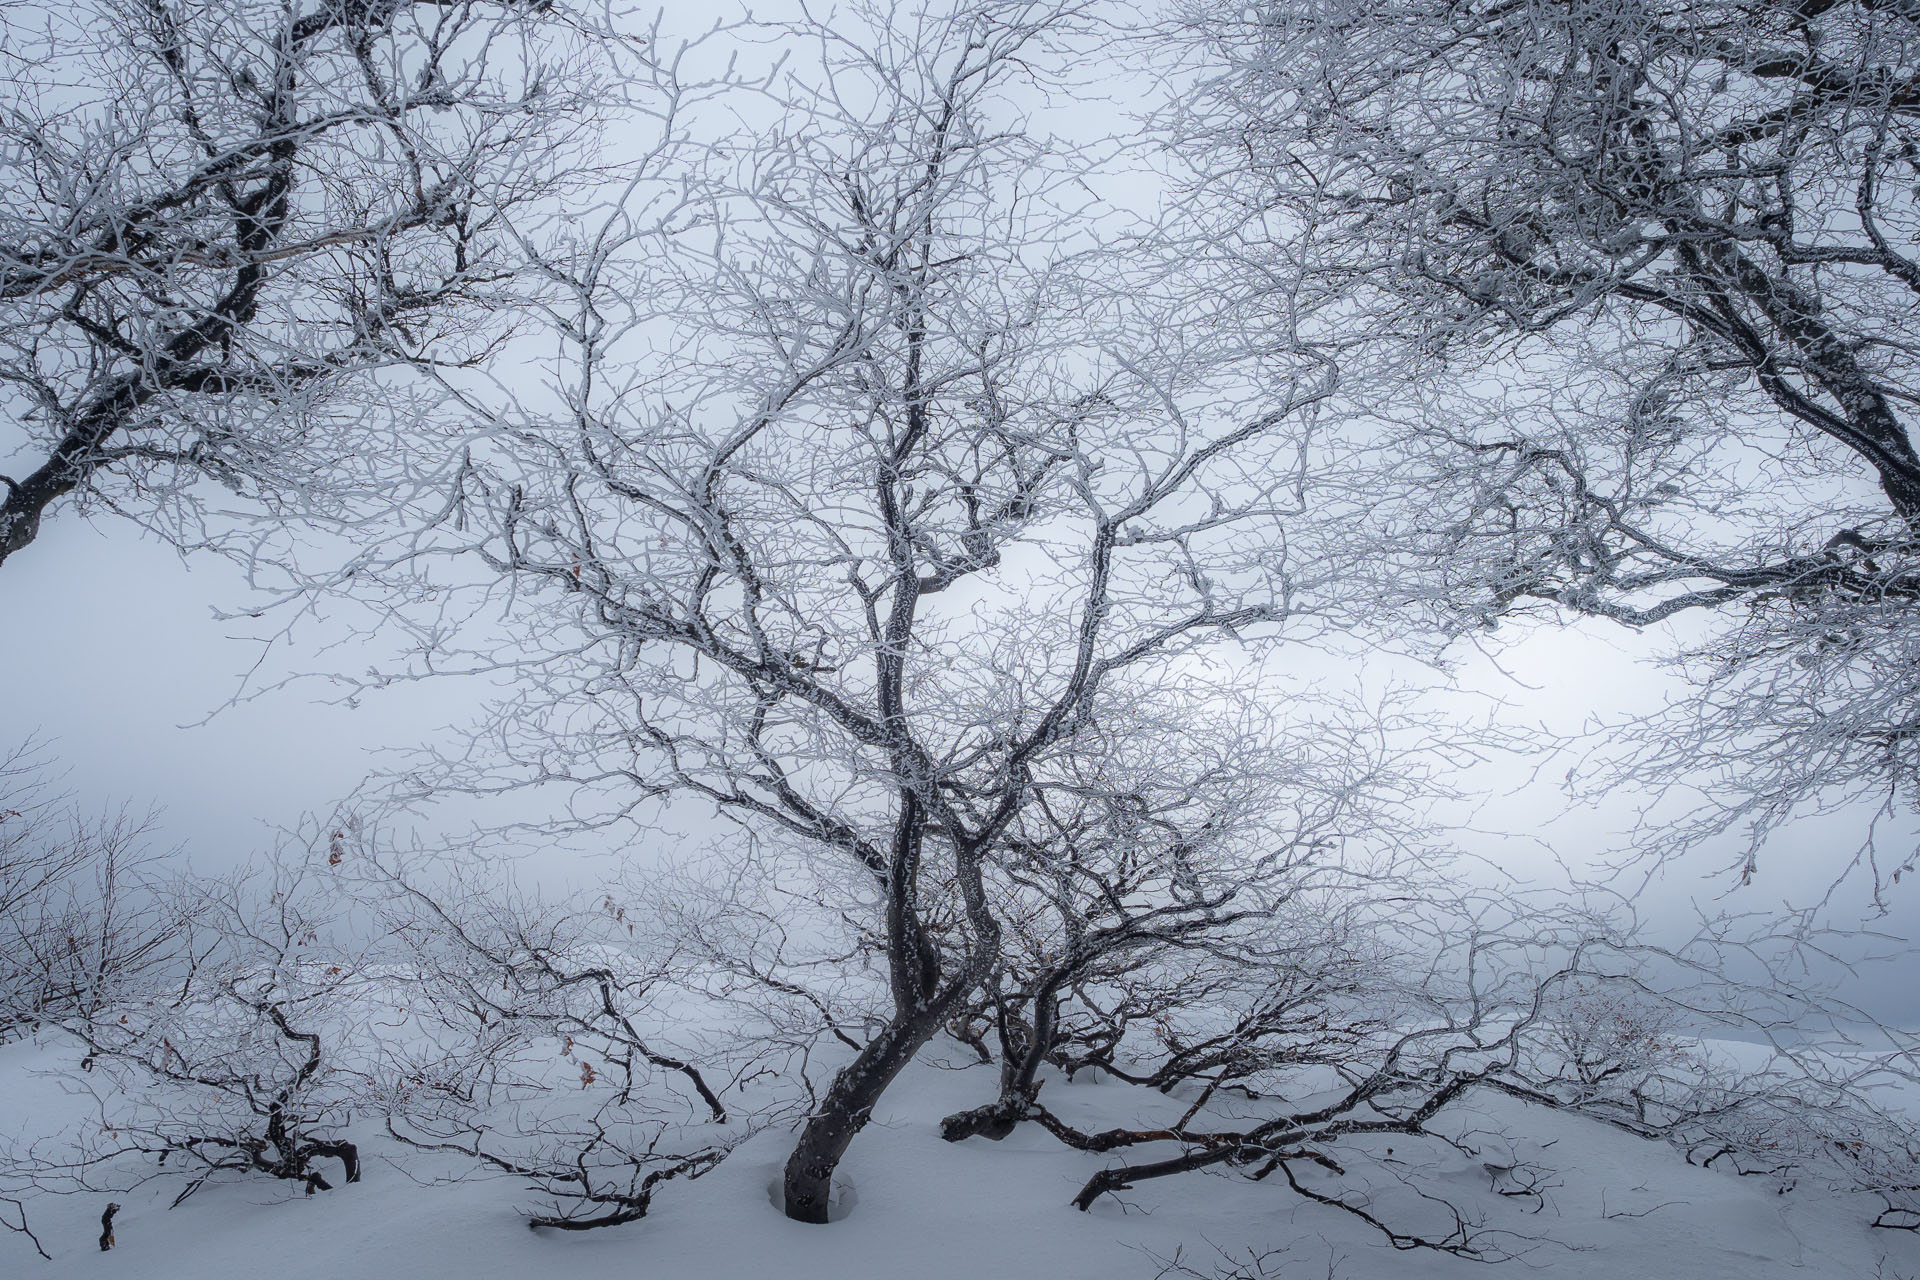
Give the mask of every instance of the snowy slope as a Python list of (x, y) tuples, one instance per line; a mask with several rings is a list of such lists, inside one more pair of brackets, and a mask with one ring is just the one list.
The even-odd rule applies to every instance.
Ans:
[[(124, 1276), (166, 1280), (259, 1276), (282, 1280), (444, 1276), (465, 1280), (789, 1277), (804, 1280), (1153, 1277), (1177, 1251), (1198, 1274), (1213, 1274), (1228, 1256), (1271, 1250), (1264, 1275), (1291, 1277), (1384, 1277), (1524, 1274), (1601, 1279), (1920, 1276), (1920, 1238), (1868, 1228), (1873, 1206), (1688, 1166), (1669, 1150), (1575, 1117), (1528, 1112), (1506, 1099), (1461, 1109), (1451, 1123), (1482, 1151), (1421, 1170), (1421, 1185), (1478, 1213), (1519, 1258), (1495, 1268), (1429, 1252), (1398, 1252), (1337, 1211), (1299, 1202), (1284, 1185), (1202, 1174), (1150, 1183), (1081, 1215), (1067, 1202), (1103, 1158), (1071, 1152), (1033, 1125), (1000, 1142), (942, 1143), (938, 1118), (988, 1096), (992, 1071), (934, 1052), (900, 1081), (843, 1166), (852, 1190), (844, 1219), (822, 1229), (785, 1221), (769, 1194), (784, 1155), (784, 1134), (763, 1133), (702, 1181), (668, 1186), (645, 1222), (583, 1234), (528, 1231), (515, 1211), (524, 1194), (507, 1178), (435, 1183), (428, 1161), (361, 1128), (370, 1162), (364, 1183), (308, 1198), (260, 1179), (209, 1186), (176, 1210), (165, 1207), (178, 1186), (156, 1185), (125, 1196), (113, 1253), (94, 1246), (104, 1194), (35, 1198), (29, 1209), (54, 1261), (40, 1262), (17, 1236), (0, 1236), (0, 1276)], [(85, 1111), (50, 1071), (65, 1055), (50, 1046), (0, 1046), (0, 1127), (12, 1135), (84, 1122)], [(1139, 1091), (1117, 1083), (1049, 1083), (1052, 1104), (1078, 1118), (1133, 1119)], [(1538, 1197), (1497, 1196), (1486, 1164), (1508, 1164), (1517, 1153), (1549, 1170)]]

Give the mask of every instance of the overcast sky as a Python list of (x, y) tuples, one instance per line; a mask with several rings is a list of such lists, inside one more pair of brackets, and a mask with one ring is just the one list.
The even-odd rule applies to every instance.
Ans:
[(352, 708), (327, 704), (322, 684), (298, 686), (221, 710), (261, 652), (236, 623), (217, 620), (214, 605), (244, 602), (244, 584), (230, 564), (207, 558), (186, 566), (177, 554), (120, 521), (104, 520), (97, 527), (60, 511), (29, 550), (7, 561), (0, 597), (0, 739), (42, 736), (67, 776), (67, 785), (89, 807), (113, 804), (161, 808), (164, 839), (182, 846), (207, 870), (237, 865), (273, 841), (275, 829), (332, 806), (377, 766), (385, 749), (427, 742), (464, 716), (472, 701), (456, 682), (402, 687)]
[[(232, 566), (207, 558), (185, 566), (174, 552), (111, 516), (90, 524), (62, 506), (51, 513), (37, 542), (0, 568), (0, 749), (37, 733), (82, 806), (161, 809), (158, 840), (182, 847), (203, 870), (241, 866), (306, 814), (324, 813), (396, 753), (442, 738), (472, 715), (487, 689), (451, 680), (390, 688), (348, 707), (327, 704), (328, 685), (301, 682), (222, 710), (260, 654), (244, 624), (216, 619), (215, 608), (246, 604), (245, 582)], [(1506, 701), (1508, 722), (1568, 734), (1593, 717), (1656, 707), (1665, 688), (1646, 663), (1658, 641), (1595, 625), (1573, 634), (1538, 630), (1498, 651), (1498, 662), (1462, 647), (1459, 677), (1468, 689)], [(1459, 842), (1522, 876), (1551, 876), (1555, 856), (1578, 868), (1618, 852), (1639, 796), (1569, 810), (1557, 781), (1580, 760), (1575, 752), (1515, 756), (1475, 770), (1471, 780), (1484, 794)], [(1770, 848), (1755, 886), (1728, 899), (1727, 848), (1712, 849), (1655, 881), (1648, 894), (1653, 914), (1679, 916), (1693, 903), (1762, 909), (1817, 896), (1837, 858), (1851, 852), (1860, 823), (1846, 815), (1800, 825)], [(1920, 999), (1901, 966), (1867, 973), (1855, 997), (1889, 1016), (1920, 1023)], [(296, 648), (277, 653), (266, 676), (364, 666), (350, 649), (324, 654)], [(1915, 884), (1885, 924), (1896, 933), (1920, 917), (1920, 884)], [(1110, 127), (1110, 106), (1054, 120)], [(1150, 204), (1150, 185), (1135, 193)]]

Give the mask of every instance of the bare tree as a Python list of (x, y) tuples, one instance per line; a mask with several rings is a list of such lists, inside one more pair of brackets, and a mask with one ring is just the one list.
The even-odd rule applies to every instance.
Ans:
[[(674, 237), (641, 235), (626, 212), (547, 264), (578, 304), (562, 315), (561, 416), (526, 401), (463, 479), (462, 512), (490, 572), (506, 580), (512, 634), (540, 636), (537, 659), (520, 640), (480, 656), (527, 677), (493, 727), (505, 766), (461, 782), (464, 760), (418, 775), (422, 786), (572, 787), (583, 823), (623, 822), (663, 797), (703, 801), (836, 867), (886, 966), (886, 1003), (803, 1127), (784, 1178), (790, 1216), (825, 1222), (833, 1170), (893, 1078), (1001, 972), (1014, 868), (1061, 860), (1092, 817), (1046, 818), (1097, 758), (1113, 818), (1161, 763), (1142, 754), (1108, 760), (1101, 746), (1145, 707), (1175, 708), (1202, 654), (1319, 635), (1355, 609), (1367, 548), (1335, 527), (1377, 497), (1322, 462), (1313, 414), (1334, 380), (1328, 360), (1305, 347), (1293, 354), (1294, 393), (1284, 404), (1248, 411), (1232, 384), (1212, 384), (1190, 320), (1143, 269), (1133, 278), (1107, 254), (1081, 251), (1104, 225), (1083, 205), (1091, 154), (1028, 135), (1014, 122), (1092, 40), (1072, 4), (988, 3), (937, 15), (893, 9), (802, 33), (821, 49), (816, 69), (788, 72), (775, 119), (717, 145), (695, 188), (702, 212)], [(1177, 875), (1180, 817), (1157, 852), (1156, 876)], [(1175, 914), (1232, 916), (1213, 888)], [(485, 638), (448, 640), (448, 652), (481, 650)]]
[(284, 849), (260, 871), (209, 881), (179, 880), (171, 891), (187, 927), (171, 974), (136, 997), (131, 993), (63, 1026), (86, 1050), (81, 1081), (99, 1103), (103, 1140), (85, 1139), (69, 1152), (36, 1155), (49, 1185), (66, 1178), (82, 1188), (118, 1178), (121, 1158), (136, 1155), (155, 1162), (134, 1179), (169, 1176), (185, 1179), (174, 1205), (223, 1173), (257, 1174), (301, 1184), (309, 1194), (337, 1186), (320, 1162), (337, 1163), (339, 1183), (359, 1182), (362, 1169), (358, 1146), (343, 1131), (353, 1102), (367, 1092), (363, 1022), (379, 1014), (367, 988), (380, 978), (359, 961), (341, 920), (343, 902), (329, 891), (323, 873)]
[[(1462, 1105), (1490, 1095), (1584, 1116), (1677, 1149), (1691, 1162), (1770, 1179), (1783, 1190), (1803, 1182), (1880, 1197), (1876, 1226), (1904, 1228), (1913, 1218), (1915, 1125), (1889, 1106), (1885, 1086), (1912, 1079), (1911, 1041), (1893, 1032), (1890, 1047), (1861, 1045), (1828, 1022), (1862, 1015), (1770, 968), (1749, 983), (1728, 976), (1734, 955), (1756, 963), (1774, 946), (1785, 961), (1802, 939), (1722, 921), (1676, 950), (1637, 941), (1631, 928), (1582, 908), (1428, 891), (1373, 916), (1377, 945), (1360, 982), (1323, 982), (1315, 992), (1325, 1053), (1300, 1052), (1287, 1026), (1261, 1027), (1225, 987), (1185, 1007), (1184, 1016), (1239, 1038), (1236, 1071), (1185, 1056), (1164, 1037), (1136, 1034), (1115, 1048), (1121, 1078), (1157, 1084), (1165, 1096), (1134, 1125), (1087, 1129), (1036, 1103), (1028, 1113), (1072, 1148), (1123, 1157), (1088, 1180), (1074, 1202), (1084, 1210), (1106, 1194), (1199, 1170), (1237, 1170), (1256, 1181), (1278, 1176), (1297, 1197), (1356, 1218), (1399, 1249), (1430, 1249), (1489, 1261), (1514, 1255), (1532, 1236), (1500, 1226), (1432, 1175), (1451, 1152), (1479, 1163), (1495, 1195), (1538, 1209), (1555, 1173), (1545, 1158), (1525, 1153), (1524, 1131), (1455, 1120)], [(1712, 1048), (1712, 1038), (1732, 1034), (1760, 1041), (1744, 1062)]]
[[(1058, 776), (1034, 779), (1035, 799), (995, 869), (992, 889), (1007, 930), (1000, 967), (954, 1032), (1000, 1064), (1000, 1096), (991, 1104), (947, 1118), (943, 1137), (1003, 1137), (1031, 1111), (1047, 1067), (1072, 1080), (1079, 1071), (1098, 1070), (1163, 1092), (1204, 1081), (1203, 1097), (1284, 1062), (1339, 1062), (1357, 1028), (1332, 1016), (1332, 1006), (1376, 978), (1383, 954), (1366, 918), (1382, 899), (1417, 894), (1436, 872), (1405, 809), (1424, 743), (1395, 745), (1391, 708), (1344, 708), (1304, 697), (1293, 703), (1294, 725), (1277, 725), (1254, 706), (1219, 691), (1165, 719), (1111, 716)], [(1146, 1066), (1139, 1053), (1142, 1034), (1152, 1038), (1163, 1056)], [(1140, 760), (1162, 761), (1150, 778), (1139, 775)], [(1223, 1025), (1216, 1014), (1230, 1005), (1237, 1013)]]
[(92, 1017), (108, 1004), (138, 990), (174, 959), (183, 923), (160, 891), (162, 856), (144, 845), (148, 824), (123, 811), (92, 818), (75, 811), (71, 797), (57, 790), (49, 762), (31, 742), (0, 758), (0, 1035)]
[(383, 1037), (379, 1067), (390, 1135), (411, 1148), (463, 1154), (484, 1171), (521, 1177), (542, 1197), (543, 1207), (528, 1215), (529, 1227), (585, 1230), (644, 1218), (661, 1183), (710, 1173), (734, 1147), (788, 1112), (735, 1088), (744, 1079), (783, 1074), (766, 1066), (769, 1039), (715, 1018), (691, 966), (646, 918), (634, 919), (605, 892), (589, 905), (545, 902), (471, 857), (452, 867), (409, 868), (344, 822), (330, 854), (384, 935), (401, 946), (382, 971), (400, 975), (409, 993), (406, 1035)]
[(1469, 624), (1519, 612), (1575, 612), (1641, 627), (1696, 611), (1719, 611), (1719, 629), (1682, 657), (1702, 696), (1670, 718), (1680, 743), (1650, 756), (1640, 778), (1708, 769), (1713, 823), (1746, 822), (1755, 840), (1808, 800), (1875, 794), (1903, 807), (1914, 799), (1914, 581), (1920, 469), (1910, 424), (1919, 383), (1909, 332), (1920, 294), (1914, 190), (1920, 13), (1874, 0), (1669, 5), (1631, 0), (1326, 3), (1193, 5), (1177, 28), (1201, 49), (1200, 83), (1178, 118), (1208, 200), (1210, 258), (1228, 270), (1205, 275), (1257, 334), (1303, 276), (1349, 296), (1349, 330), (1403, 375), (1375, 410), (1405, 435), (1397, 485), (1428, 502), (1408, 539), (1451, 585), (1446, 604)]
[[(1443, 888), (1428, 873), (1416, 804), (1435, 740), (1371, 709), (1345, 719), (1278, 679), (1237, 701), (1221, 690), (1285, 644), (1361, 634), (1391, 605), (1443, 596), (1397, 580), (1409, 554), (1379, 536), (1380, 480), (1326, 424), (1381, 367), (1340, 333), (1356, 314), (1345, 276), (1306, 253), (1282, 262), (1298, 291), (1259, 294), (1261, 393), (1223, 365), (1220, 308), (1170, 284), (1163, 240), (1122, 255), (1097, 246), (1118, 221), (1082, 194), (1100, 181), (1092, 151), (1045, 138), (1029, 117), (1099, 40), (1070, 1), (988, 0), (935, 14), (875, 8), (853, 26), (804, 26), (820, 57), (788, 72), (698, 164), (644, 165), (535, 260), (557, 350), (543, 391), (443, 381), (485, 427), (462, 458), (433, 551), (385, 568), (421, 664), (373, 681), (466, 665), (519, 677), (475, 744), (395, 780), (390, 801), (562, 791), (568, 831), (628, 835), (674, 804), (730, 817), (760, 882), (693, 904), (564, 903), (422, 882), (395, 863), (363, 862), (362, 909), (403, 958), (342, 945), (341, 904), (313, 886), (358, 855), (338, 842), (266, 877), (199, 889), (177, 985), (76, 1021), (113, 1120), (129, 1147), (82, 1154), (82, 1171), (136, 1150), (189, 1168), (184, 1194), (223, 1172), (263, 1173), (317, 1191), (360, 1167), (346, 1112), (377, 1094), (396, 1138), (527, 1180), (544, 1198), (533, 1224), (574, 1229), (636, 1220), (663, 1182), (707, 1173), (755, 1117), (782, 1117), (787, 1096), (742, 1107), (751, 1075), (789, 1071), (808, 1095), (782, 1182), (789, 1217), (827, 1222), (837, 1166), (898, 1075), (943, 1031), (1001, 1064), (997, 1097), (947, 1124), (955, 1140), (1035, 1122), (1074, 1149), (1120, 1160), (1091, 1174), (1075, 1203), (1197, 1169), (1236, 1169), (1363, 1221), (1397, 1246), (1496, 1257), (1500, 1238), (1422, 1181), (1433, 1153), (1481, 1154), (1449, 1119), (1476, 1092), (1589, 1115), (1728, 1164), (1753, 1156), (1768, 1114), (1828, 1117), (1890, 1156), (1864, 1175), (1906, 1213), (1898, 1124), (1876, 1130), (1866, 1064), (1823, 1073), (1788, 1055), (1780, 1078), (1689, 1077), (1659, 1010), (1779, 1026), (1718, 991), (1715, 964), (1646, 947), (1595, 913)], [(1139, 1124), (1087, 1126), (1043, 1082), (1092, 1070), (1138, 1084)], [(767, 1013), (743, 1054), (681, 1043), (703, 998)], [(411, 1042), (364, 1049), (367, 1008), (398, 997)], [(823, 1089), (807, 1069), (816, 1050), (836, 1056)], [(1808, 1123), (1809, 1153), (1839, 1129)]]
[(0, 562), (35, 539), (45, 513), (64, 501), (124, 513), (183, 546), (203, 545), (228, 531), (203, 526), (211, 481), (268, 522), (300, 517), (338, 531), (413, 494), (378, 464), (404, 451), (428, 474), (457, 464), (429, 383), (407, 373), (420, 364), (459, 364), (483, 354), (512, 314), (511, 272), (520, 255), (510, 215), (555, 191), (595, 91), (594, 65), (578, 56), (581, 40), (544, 1), (467, 5), (391, 0), (243, 0), (220, 4), (151, 0), (89, 0), (77, 5), (10, 5), (0, 22), (6, 62), (0, 110), (0, 407), (7, 424), (0, 479)]

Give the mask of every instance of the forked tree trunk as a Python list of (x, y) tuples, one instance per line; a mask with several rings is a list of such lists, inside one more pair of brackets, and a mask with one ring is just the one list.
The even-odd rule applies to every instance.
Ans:
[(343, 1181), (346, 1185), (361, 1181), (361, 1163), (356, 1144), (343, 1140), (310, 1142), (307, 1147), (307, 1155), (309, 1159), (317, 1157), (337, 1159), (343, 1165)]
[(886, 1026), (837, 1076), (805, 1124), (785, 1168), (783, 1186), (785, 1216), (799, 1222), (826, 1224), (833, 1174), (856, 1134), (865, 1126), (884, 1091), (941, 1026), (945, 1009), (954, 1001), (950, 995)]
[(1058, 991), (1075, 970), (1064, 966), (1049, 973), (1039, 985), (1032, 1003), (1034, 1018), (1030, 1026), (1018, 1019), (1017, 1014), (1003, 1007), (999, 1017), (1002, 1052), (999, 1097), (992, 1103), (945, 1117), (940, 1134), (951, 1143), (978, 1135), (998, 1142), (1011, 1134), (1027, 1115), (1040, 1086), (1036, 1075), (1054, 1044), (1058, 1022)]

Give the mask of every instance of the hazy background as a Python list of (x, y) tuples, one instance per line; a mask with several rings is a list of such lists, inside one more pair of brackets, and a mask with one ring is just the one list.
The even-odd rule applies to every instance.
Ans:
[[(347, 642), (312, 624), (261, 663), (261, 637), (272, 620), (216, 617), (247, 602), (244, 579), (232, 565), (205, 557), (190, 563), (120, 520), (89, 521), (63, 510), (0, 576), (0, 747), (38, 735), (81, 808), (157, 809), (155, 844), (180, 850), (203, 872), (242, 867), (307, 815), (325, 814), (375, 770), (398, 767), (413, 747), (452, 740), (489, 695), (489, 680), (452, 678), (386, 688), (343, 705), (334, 685), (307, 678), (230, 705), (249, 671), (256, 686), (308, 671), (364, 669), (383, 656), (376, 643)], [(1459, 847), (1521, 883), (1558, 883), (1567, 869), (1584, 874), (1631, 849), (1629, 826), (1647, 797), (1625, 793), (1572, 804), (1563, 781), (1584, 754), (1579, 744), (1556, 749), (1553, 740), (1592, 721), (1656, 707), (1671, 687), (1649, 663), (1663, 639), (1587, 623), (1575, 630), (1513, 629), (1455, 651), (1459, 693), (1434, 695), (1462, 713), (1484, 713), (1498, 699), (1502, 721), (1514, 729), (1539, 726), (1537, 749), (1464, 766), (1459, 777), (1475, 798), (1448, 811)], [(1753, 885), (1739, 889), (1725, 867), (1739, 846), (1730, 838), (1654, 875), (1640, 893), (1640, 910), (1657, 928), (1679, 928), (1701, 911), (1765, 911), (1817, 901), (1860, 839), (1864, 815), (1846, 814), (1797, 823), (1770, 842)], [(1872, 962), (1841, 978), (1848, 998), (1885, 1020), (1920, 1026), (1920, 987), (1905, 957)], [(1920, 883), (1894, 887), (1890, 913), (1870, 922), (1884, 937), (1861, 950), (1899, 952), (1895, 939), (1920, 933)], [(660, 849), (726, 831), (721, 823), (678, 813)], [(543, 869), (560, 882), (592, 876), (591, 862), (548, 854)], [(1867, 907), (1860, 885), (1836, 893), (1830, 915), (1856, 920)], [(1419, 675), (1404, 664), (1378, 658), (1368, 664), (1369, 681)], [(622, 857), (645, 858), (648, 849), (622, 840)], [(1354, 678), (1329, 661), (1325, 679)], [(456, 805), (441, 820), (460, 822)]]

